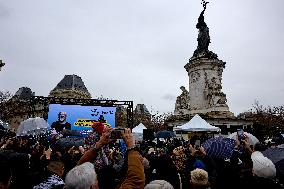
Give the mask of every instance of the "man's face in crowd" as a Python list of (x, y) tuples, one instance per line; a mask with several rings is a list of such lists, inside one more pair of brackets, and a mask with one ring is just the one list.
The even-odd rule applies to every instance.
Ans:
[(60, 113), (59, 117), (59, 121), (62, 122), (66, 121), (66, 114)]

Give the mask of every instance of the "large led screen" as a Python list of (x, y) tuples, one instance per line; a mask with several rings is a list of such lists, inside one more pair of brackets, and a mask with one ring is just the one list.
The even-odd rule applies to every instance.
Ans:
[(113, 128), (115, 127), (115, 119), (116, 107), (89, 106), (75, 105), (50, 104), (49, 106), (48, 119), (48, 123), (51, 127), (55, 127), (57, 131), (57, 129), (62, 126), (66, 129), (77, 130), (88, 130), (92, 129), (92, 125), (96, 122), (102, 122), (105, 126)]

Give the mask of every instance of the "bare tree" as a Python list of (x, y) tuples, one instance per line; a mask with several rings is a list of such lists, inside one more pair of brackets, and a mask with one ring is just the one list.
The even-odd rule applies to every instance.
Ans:
[(0, 119), (11, 124), (14, 124), (14, 123), (11, 122), (15, 122), (15, 126), (16, 125), (18, 125), (21, 120), (28, 117), (29, 109), (29, 101), (27, 100), (20, 99), (15, 96), (11, 95), (13, 94), (7, 91), (0, 91)]
[(156, 132), (157, 131), (165, 130), (167, 129), (167, 125), (165, 124), (165, 120), (171, 115), (173, 114), (171, 113), (161, 113), (157, 111), (153, 111), (153, 110), (148, 114), (134, 114), (134, 123), (136, 123), (136, 125), (140, 123), (144, 124), (148, 129), (152, 129)]
[(253, 130), (254, 134), (258, 136), (259, 138), (263, 138), (265, 136), (272, 136), (279, 132), (284, 131), (284, 105), (276, 106), (266, 106), (262, 105), (257, 101), (256, 101), (253, 106), (253, 107), (250, 111), (240, 114), (239, 117), (242, 117), (247, 119), (251, 119), (254, 123)]
[(13, 95), (8, 91), (0, 91), (0, 119), (6, 120), (5, 119), (6, 117), (8, 112), (7, 111), (8, 107), (6, 106), (8, 106), (8, 102), (12, 97)]

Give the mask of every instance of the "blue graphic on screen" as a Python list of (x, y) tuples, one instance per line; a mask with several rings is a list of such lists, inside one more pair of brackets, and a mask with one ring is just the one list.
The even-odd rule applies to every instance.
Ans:
[(71, 130), (88, 130), (92, 129), (92, 126), (94, 122), (98, 122), (98, 121), (102, 122), (105, 126), (113, 128), (115, 127), (115, 119), (116, 107), (112, 107), (92, 106), (70, 105), (52, 104), (51, 104), (49, 106), (48, 119), (47, 121), (50, 126), (53, 124), (60, 122), (60, 117), (63, 113), (66, 117), (65, 124), (71, 126)]

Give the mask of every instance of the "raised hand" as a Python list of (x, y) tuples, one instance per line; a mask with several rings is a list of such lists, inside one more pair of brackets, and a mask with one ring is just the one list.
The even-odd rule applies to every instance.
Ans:
[(52, 150), (49, 146), (49, 149), (45, 151), (44, 152), (44, 153), (46, 157), (46, 159), (50, 159), (52, 152)]
[(122, 135), (128, 149), (133, 148), (135, 145), (135, 140), (133, 134), (132, 134), (130, 129), (128, 128), (126, 128), (124, 132), (123, 134), (122, 132)]
[(96, 148), (100, 148), (104, 146), (105, 145), (109, 144), (111, 142), (110, 137), (110, 135), (113, 129), (111, 128), (108, 128), (104, 129), (104, 130), (101, 137), (100, 136), (100, 140), (96, 143)]

